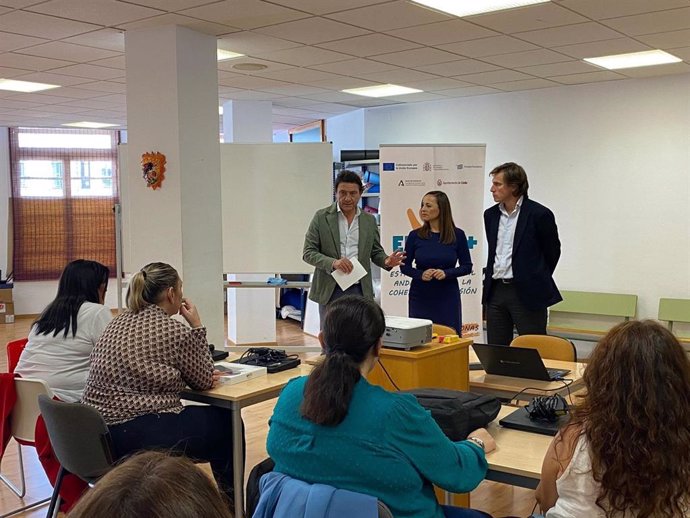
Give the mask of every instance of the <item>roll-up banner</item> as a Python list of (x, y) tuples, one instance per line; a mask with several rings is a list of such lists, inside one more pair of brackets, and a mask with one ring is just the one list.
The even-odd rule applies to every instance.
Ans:
[[(458, 279), (461, 296), (463, 325), (461, 336), (475, 338), (483, 336), (481, 299), (482, 291), (482, 270), (484, 259), (483, 201), (485, 185), (485, 144), (466, 144), (460, 145), (380, 145), (381, 197), (380, 205), (381, 219), (381, 241), (386, 251), (404, 248), (408, 233), (421, 225), (419, 210), (423, 196), (429, 191), (438, 190), (445, 192), (450, 200), (455, 225), (465, 231), (473, 265), (473, 273)], [(396, 268), (389, 272), (381, 271), (381, 304), (387, 315), (408, 315), (408, 296), (411, 280)]]

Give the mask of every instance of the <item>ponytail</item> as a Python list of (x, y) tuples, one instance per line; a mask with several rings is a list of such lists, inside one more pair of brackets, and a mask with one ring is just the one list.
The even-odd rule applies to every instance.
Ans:
[(158, 262), (156, 263), (150, 263), (134, 274), (130, 280), (126, 299), (128, 309), (136, 313), (140, 311), (149, 305), (158, 303), (164, 291), (171, 287), (175, 288), (179, 280), (179, 276), (176, 270), (171, 266), (165, 263)]
[(360, 366), (367, 358), (371, 350), (376, 347), (385, 330), (385, 320), (382, 309), (373, 301), (356, 296), (345, 296), (329, 304), (323, 323), (323, 337), (326, 353), (324, 360), (312, 370), (306, 383), (301, 411), (302, 416), (318, 425), (331, 426), (338, 425), (346, 418), (355, 387), (361, 377)]

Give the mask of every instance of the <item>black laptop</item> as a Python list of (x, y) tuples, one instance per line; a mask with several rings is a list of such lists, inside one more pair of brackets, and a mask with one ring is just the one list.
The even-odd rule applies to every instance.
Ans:
[(555, 381), (561, 379), (571, 371), (564, 369), (546, 369), (537, 349), (508, 346), (474, 343), (472, 347), (487, 374), (507, 376), (546, 381)]
[(552, 436), (555, 436), (560, 428), (568, 421), (568, 415), (558, 417), (556, 421), (552, 422), (538, 419), (531, 419), (526, 409), (523, 407), (516, 410), (499, 421), (499, 424), (504, 427), (529, 432)]

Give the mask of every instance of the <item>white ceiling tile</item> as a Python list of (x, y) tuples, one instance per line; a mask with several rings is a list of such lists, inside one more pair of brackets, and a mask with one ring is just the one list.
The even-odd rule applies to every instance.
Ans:
[(357, 26), (380, 32), (407, 27), (452, 19), (452, 16), (440, 13), (403, 0), (349, 10), (329, 15), (327, 17)]
[(530, 43), (522, 41), (512, 37), (503, 35), (499, 36), (449, 44), (439, 45), (439, 48), (464, 56), (475, 58), (493, 55), (502, 54), (531, 50), (535, 50), (539, 47)]
[(499, 89), (505, 91), (516, 91), (537, 89), (562, 86), (558, 83), (540, 78), (535, 78), (533, 79), (529, 79), (493, 84), (493, 88)]
[(230, 94), (230, 100), (248, 100), (267, 101), (271, 101), (281, 97), (281, 95), (273, 93), (261, 91), (246, 90), (242, 90)]
[(57, 41), (29, 47), (15, 52), (28, 55), (76, 62), (83, 62), (90, 61), (118, 56), (120, 53), (115, 52), (108, 50), (89, 47)]
[(330, 114), (338, 114), (347, 112), (353, 109), (349, 106), (344, 105), (336, 103), (318, 103), (309, 105), (305, 108), (313, 111), (325, 113)]
[(370, 98), (358, 96), (354, 96), (357, 98), (341, 103), (348, 105), (362, 108), (377, 107), (390, 105), (403, 104), (398, 101), (395, 101), (388, 98)]
[(116, 83), (105, 81), (98, 81), (94, 82), (86, 83), (80, 85), (79, 88), (107, 93), (117, 93), (126, 94), (126, 86), (120, 83)]
[(314, 101), (334, 103), (341, 103), (358, 97), (351, 94), (344, 93), (339, 91), (332, 91), (325, 93), (311, 94), (308, 96), (309, 102), (313, 103)]
[(686, 46), (688, 47), (675, 48), (669, 49), (669, 52), (675, 56), (680, 58), (689, 63), (690, 63), (690, 46)]
[(434, 79), (438, 77), (427, 73), (405, 68), (401, 68), (397, 69), (384, 71), (372, 74), (356, 74), (356, 77), (361, 77), (385, 84), (389, 83), (404, 86), (409, 82), (416, 82), (426, 80)]
[(56, 73), (100, 80), (107, 80), (125, 76), (124, 75), (124, 71), (117, 69), (85, 64), (80, 64), (63, 67), (53, 71)]
[(28, 11), (65, 18), (79, 21), (107, 26), (113, 26), (158, 15), (161, 11), (114, 0), (89, 0), (85, 2), (81, 0), (49, 0), (49, 1), (27, 8)]
[(223, 34), (231, 33), (240, 30), (223, 24), (171, 13), (165, 14), (133, 22), (118, 25), (118, 28), (124, 30), (130, 30), (168, 25), (178, 25), (207, 34), (217, 36)]
[(364, 57), (416, 48), (418, 44), (382, 34), (371, 34), (369, 35), (321, 44), (319, 47), (357, 56)]
[(96, 30), (102, 28), (96, 25), (23, 11), (14, 11), (6, 14), (0, 15), (0, 31), (6, 31), (25, 35), (38, 37), (52, 40), (65, 38), (79, 34)]
[(357, 73), (374, 73), (398, 68), (392, 65), (367, 59), (351, 59), (332, 63), (316, 65), (309, 67), (316, 69), (334, 73), (347, 75)]
[(42, 2), (46, 0), (1, 0), (1, 5), (18, 9), (24, 8)]
[(447, 77), (450, 77), (458, 75), (485, 72), (499, 69), (501, 67), (481, 61), (472, 59), (464, 59), (441, 64), (422, 66), (415, 67), (416, 69), (422, 71)]
[(686, 7), (688, 4), (687, 0), (561, 0), (560, 2), (563, 6), (590, 18), (596, 19), (600, 19), (632, 15), (681, 7)]
[(62, 103), (61, 105), (68, 106), (78, 106), (86, 108), (90, 108), (106, 110), (110, 110), (117, 111), (112, 109), (117, 108), (113, 104), (108, 102), (104, 102), (99, 99), (80, 99), (78, 100), (73, 100)]
[(127, 0), (129, 3), (143, 6), (166, 11), (170, 12), (174, 12), (212, 3), (216, 1), (220, 2), (222, 0)]
[(258, 57), (272, 61), (276, 61), (280, 63), (284, 63), (296, 66), (310, 66), (351, 59), (351, 56), (323, 49), (312, 47), (304, 46), (295, 48), (258, 55)]
[(292, 67), (285, 70), (271, 71), (260, 71), (255, 73), (254, 75), (287, 82), (298, 83), (304, 82), (311, 83), (317, 81), (323, 81), (338, 77), (326, 72), (310, 69), (298, 67)]
[(59, 92), (60, 96), (69, 98), (74, 99), (87, 99), (92, 98), (99, 97), (103, 95), (103, 93), (98, 91), (86, 90), (76, 87), (68, 86), (55, 91), (56, 93)]
[(536, 5), (467, 17), (467, 21), (507, 34), (540, 29), (589, 21), (582, 16), (551, 2)]
[(24, 75), (26, 75), (31, 72), (25, 69), (15, 68), (0, 66), (0, 77), (5, 78), (11, 78)]
[(632, 36), (662, 32), (678, 30), (690, 28), (690, 6), (684, 8), (674, 9), (624, 17), (607, 19), (603, 23), (628, 35)]
[(552, 78), (553, 81), (564, 84), (581, 84), (605, 81), (625, 79), (625, 77), (612, 71), (602, 70), (602, 71), (578, 74), (557, 76)]
[(335, 76), (335, 78), (323, 81), (310, 82), (310, 85), (315, 87), (338, 91), (342, 90), (377, 85), (375, 84), (380, 84), (374, 81), (353, 77)]
[(36, 72), (20, 76), (22, 80), (36, 82), (41, 82), (49, 84), (55, 84), (63, 86), (71, 86), (84, 84), (93, 81), (87, 78), (73, 76), (48, 72)]
[(98, 100), (100, 101), (112, 103), (118, 105), (116, 104), (122, 105), (126, 105), (126, 94), (109, 94), (99, 97)]
[(443, 77), (445, 78), (440, 78), (421, 81), (408, 82), (406, 85), (407, 86), (425, 91), (439, 91), (470, 86), (474, 86), (472, 84), (454, 79)]
[(618, 70), (617, 72), (627, 77), (638, 78), (662, 76), (662, 75), (683, 74), (690, 73), (690, 64), (682, 62), (676, 63), (662, 65), (642, 67)]
[(249, 55), (253, 55), (302, 46), (297, 43), (249, 31), (242, 31), (223, 36), (218, 41), (218, 47), (228, 50)]
[(277, 86), (281, 86), (288, 83), (272, 79), (254, 76), (244, 76), (225, 78), (220, 79), (220, 84), (234, 88), (247, 89), (263, 89), (264, 87)]
[[(18, 93), (18, 94), (7, 96), (6, 99), (14, 99), (26, 102), (32, 102), (49, 105), (69, 102), (71, 99), (61, 96), (44, 93)], [(59, 89), (51, 90), (51, 92), (60, 93)]]
[(667, 32), (638, 36), (636, 39), (653, 47), (659, 49), (666, 49), (685, 46), (690, 44), (690, 29)]
[(379, 55), (374, 56), (372, 59), (383, 62), (406, 67), (414, 67), (448, 62), (457, 60), (459, 56), (455, 54), (448, 52), (428, 47), (409, 50), (398, 52)]
[(521, 32), (513, 35), (516, 37), (544, 47), (549, 47), (566, 45), (618, 38), (621, 34), (599, 23), (592, 22), (577, 24), (526, 32)]
[(124, 33), (120, 30), (106, 28), (64, 39), (65, 42), (110, 50), (118, 52), (125, 52), (125, 46)]
[(473, 86), (471, 87), (461, 88), (457, 89), (445, 90), (439, 93), (444, 96), (451, 97), (451, 98), (481, 95), (501, 93), (501, 91), (494, 88), (489, 87), (485, 86)]
[(618, 39), (572, 45), (554, 47), (553, 50), (566, 55), (577, 58), (595, 57), (609, 55), (642, 51), (649, 50), (649, 47), (641, 43), (630, 38), (618, 38)]
[(601, 69), (582, 60), (573, 60), (571, 61), (542, 65), (523, 67), (525, 68), (518, 68), (518, 70), (531, 75), (544, 78), (562, 75), (570, 75), (574, 74), (598, 71)]
[(180, 13), (192, 17), (244, 29), (252, 29), (309, 17), (309, 14), (258, 0), (225, 0), (225, 1), (181, 11)]
[(76, 113), (82, 110), (81, 109), (81, 108), (70, 106), (56, 106), (54, 105), (49, 108), (52, 113), (55, 113), (60, 114), (58, 113), (67, 114)]
[(5, 32), (0, 33), (0, 52), (3, 52), (15, 50), (47, 42), (48, 40), (41, 38), (27, 36)]
[(41, 71), (53, 69), (67, 65), (72, 65), (73, 63), (66, 61), (25, 55), (14, 53), (5, 53), (0, 55), (0, 67), (21, 68), (34, 71)]
[(277, 105), (287, 107), (299, 107), (314, 104), (314, 100), (297, 97), (281, 97), (274, 102), (274, 105)]
[(388, 99), (401, 102), (402, 103), (423, 102), (442, 100), (447, 100), (447, 96), (440, 95), (437, 93), (422, 92), (420, 93), (415, 93), (397, 96), (392, 96), (388, 97)]
[(384, 3), (391, 0), (348, 0), (344, 3), (343, 0), (272, 0), (273, 3), (319, 15), (361, 7), (380, 3)]
[(498, 55), (496, 56), (489, 56), (482, 58), (486, 61), (507, 68), (515, 68), (533, 65), (538, 65), (568, 61), (570, 58), (562, 54), (546, 49), (539, 49), (530, 51)]
[(265, 88), (262, 88), (263, 91), (279, 94), (286, 96), (308, 96), (315, 94), (327, 92), (327, 90), (310, 86), (300, 85), (287, 85), (285, 86), (281, 86)]
[(480, 85), (490, 85), (497, 83), (527, 79), (533, 79), (529, 76), (521, 72), (503, 69), (502, 70), (459, 76), (459, 79), (468, 82)]
[(115, 57), (98, 60), (91, 61), (89, 64), (124, 70), (126, 69), (126, 61), (124, 55), (120, 55)]
[(370, 31), (325, 18), (319, 17), (312, 17), (303, 19), (256, 29), (256, 32), (274, 37), (310, 45), (349, 38), (355, 38), (370, 33)]
[(436, 45), (482, 38), (500, 35), (492, 30), (472, 24), (460, 19), (449, 20), (388, 31), (387, 34), (419, 43), (432, 46)]

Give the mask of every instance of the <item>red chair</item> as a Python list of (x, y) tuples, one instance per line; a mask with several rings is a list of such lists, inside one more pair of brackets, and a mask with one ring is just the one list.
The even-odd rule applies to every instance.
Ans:
[(22, 352), (28, 341), (28, 338), (23, 338), (8, 342), (6, 348), (7, 356), (8, 372), (13, 373), (17, 365)]

